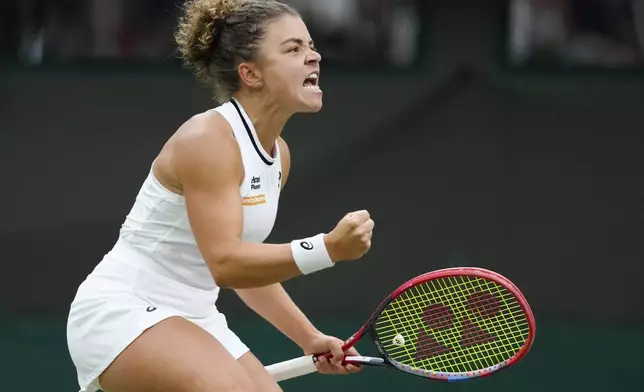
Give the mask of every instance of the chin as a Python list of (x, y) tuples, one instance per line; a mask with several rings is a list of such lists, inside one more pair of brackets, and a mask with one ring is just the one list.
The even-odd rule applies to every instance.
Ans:
[(320, 102), (314, 105), (311, 105), (307, 106), (305, 110), (303, 110), (303, 112), (308, 113), (315, 113), (320, 112), (323, 106), (323, 105), (320, 99)]
[(314, 96), (306, 96), (299, 100), (298, 105), (299, 108), (298, 112), (307, 113), (317, 113), (322, 109), (323, 105), (323, 101), (322, 94)]

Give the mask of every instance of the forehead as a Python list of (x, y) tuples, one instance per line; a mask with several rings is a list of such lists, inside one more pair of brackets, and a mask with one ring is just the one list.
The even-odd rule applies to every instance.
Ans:
[(278, 46), (286, 40), (294, 38), (299, 39), (307, 43), (311, 40), (310, 35), (305, 23), (300, 17), (291, 15), (284, 15), (267, 25), (266, 30), (265, 43), (269, 46)]

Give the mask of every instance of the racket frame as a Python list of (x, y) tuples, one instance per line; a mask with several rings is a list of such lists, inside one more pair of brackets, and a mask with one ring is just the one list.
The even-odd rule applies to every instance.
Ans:
[[(477, 267), (451, 267), (429, 272), (418, 276), (404, 283), (382, 300), (361, 328), (345, 341), (343, 347), (345, 351), (354, 346), (364, 337), (368, 334), (381, 357), (357, 356), (348, 356), (344, 358), (343, 364), (347, 364), (375, 366), (383, 366), (421, 377), (445, 381), (459, 381), (468, 379), (485, 377), (511, 366), (523, 358), (529, 351), (534, 341), (536, 330), (536, 325), (533, 313), (527, 301), (521, 292), (511, 281), (500, 274), (489, 270)], [(375, 323), (383, 310), (393, 301), (409, 289), (432, 280), (460, 276), (476, 277), (492, 281), (502, 286), (515, 297), (526, 317), (529, 327), (526, 342), (517, 353), (503, 362), (488, 368), (470, 372), (435, 372), (415, 369), (390, 359), (383, 348), (374, 329)], [(323, 355), (330, 359), (333, 354), (328, 353), (316, 355), (310, 355), (265, 367), (274, 378), (279, 381), (311, 373), (316, 370), (315, 364)], [(301, 364), (299, 369), (290, 368), (286, 363), (297, 361)]]
[[(513, 365), (523, 358), (529, 351), (534, 341), (536, 330), (536, 322), (530, 306), (525, 297), (515, 284), (501, 274), (485, 269), (477, 267), (451, 267), (425, 273), (407, 281), (396, 289), (381, 302), (361, 328), (345, 342), (344, 348), (345, 350), (353, 346), (366, 335), (369, 335), (381, 358), (384, 362), (380, 366), (390, 366), (397, 370), (423, 377), (446, 381), (456, 381), (484, 377)], [(378, 339), (374, 328), (375, 322), (387, 306), (398, 297), (411, 288), (433, 280), (460, 276), (476, 277), (492, 281), (502, 286), (515, 297), (525, 315), (529, 326), (528, 331), (528, 336), (525, 343), (517, 353), (503, 362), (488, 368), (470, 372), (436, 372), (414, 369), (389, 358)], [(362, 359), (371, 357), (362, 357), (355, 360), (351, 357), (347, 357), (344, 363), (350, 363), (358, 365), (372, 365)]]

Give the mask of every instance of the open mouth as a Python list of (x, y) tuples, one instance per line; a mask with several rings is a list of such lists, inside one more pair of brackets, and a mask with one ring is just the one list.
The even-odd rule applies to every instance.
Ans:
[(319, 90), (319, 83), (318, 85), (319, 79), (319, 73), (316, 71), (312, 73), (304, 80), (303, 87), (312, 89), (313, 90)]

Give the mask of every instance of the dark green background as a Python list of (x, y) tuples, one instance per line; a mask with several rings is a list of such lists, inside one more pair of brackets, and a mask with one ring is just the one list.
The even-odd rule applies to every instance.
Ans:
[[(537, 337), (531, 352), (515, 366), (490, 377), (451, 384), (427, 380), (380, 368), (367, 368), (357, 375), (347, 376), (324, 376), (315, 374), (287, 381), (282, 384), (285, 391), (321, 391), (337, 390), (390, 391), (394, 390), (415, 391), (431, 390), (436, 391), (580, 391), (639, 390), (644, 362), (644, 333), (634, 328), (617, 328), (595, 323), (579, 322), (565, 324), (539, 319)], [(3, 378), (1, 390), (26, 392), (45, 391), (77, 391), (75, 375), (65, 344), (64, 318), (34, 318), (10, 322), (2, 321), (0, 330), (1, 366)], [(263, 321), (253, 319), (232, 323), (232, 326), (263, 362), (268, 364), (302, 355), (299, 350)], [(319, 320), (318, 325), (327, 333), (343, 337), (354, 332), (361, 320)], [(367, 340), (358, 345), (361, 353), (370, 354), (374, 351)]]
[[(538, 333), (533, 351), (516, 367), (489, 378), (468, 383), (443, 385), (373, 368), (349, 378), (312, 376), (283, 384), (287, 391), (354, 390), (365, 386), (377, 390), (578, 391), (641, 390), (644, 371), (644, 246), (644, 109), (644, 78), (641, 71), (575, 70), (511, 70), (503, 62), (506, 1), (443, 0), (429, 2), (423, 16), (427, 29), (423, 63), (410, 70), (322, 68), (326, 108), (316, 116), (297, 116), (283, 134), (292, 150), (293, 166), (271, 241), (283, 241), (328, 230), (349, 210), (368, 208), (377, 222), (372, 250), (363, 260), (286, 283), (288, 291), (322, 330), (347, 337), (366, 319), (380, 299), (404, 281), (420, 273), (451, 266), (480, 266), (505, 274), (521, 289), (537, 314)], [(65, 315), (78, 285), (112, 245), (153, 158), (166, 139), (187, 117), (212, 105), (208, 94), (185, 72), (171, 67), (104, 66), (94, 67), (9, 68), (0, 73), (0, 358), (1, 391), (76, 391), (75, 377), (64, 340)], [(234, 327), (265, 363), (286, 359), (300, 353), (268, 326), (247, 314), (238, 300), (225, 292), (220, 304)]]

